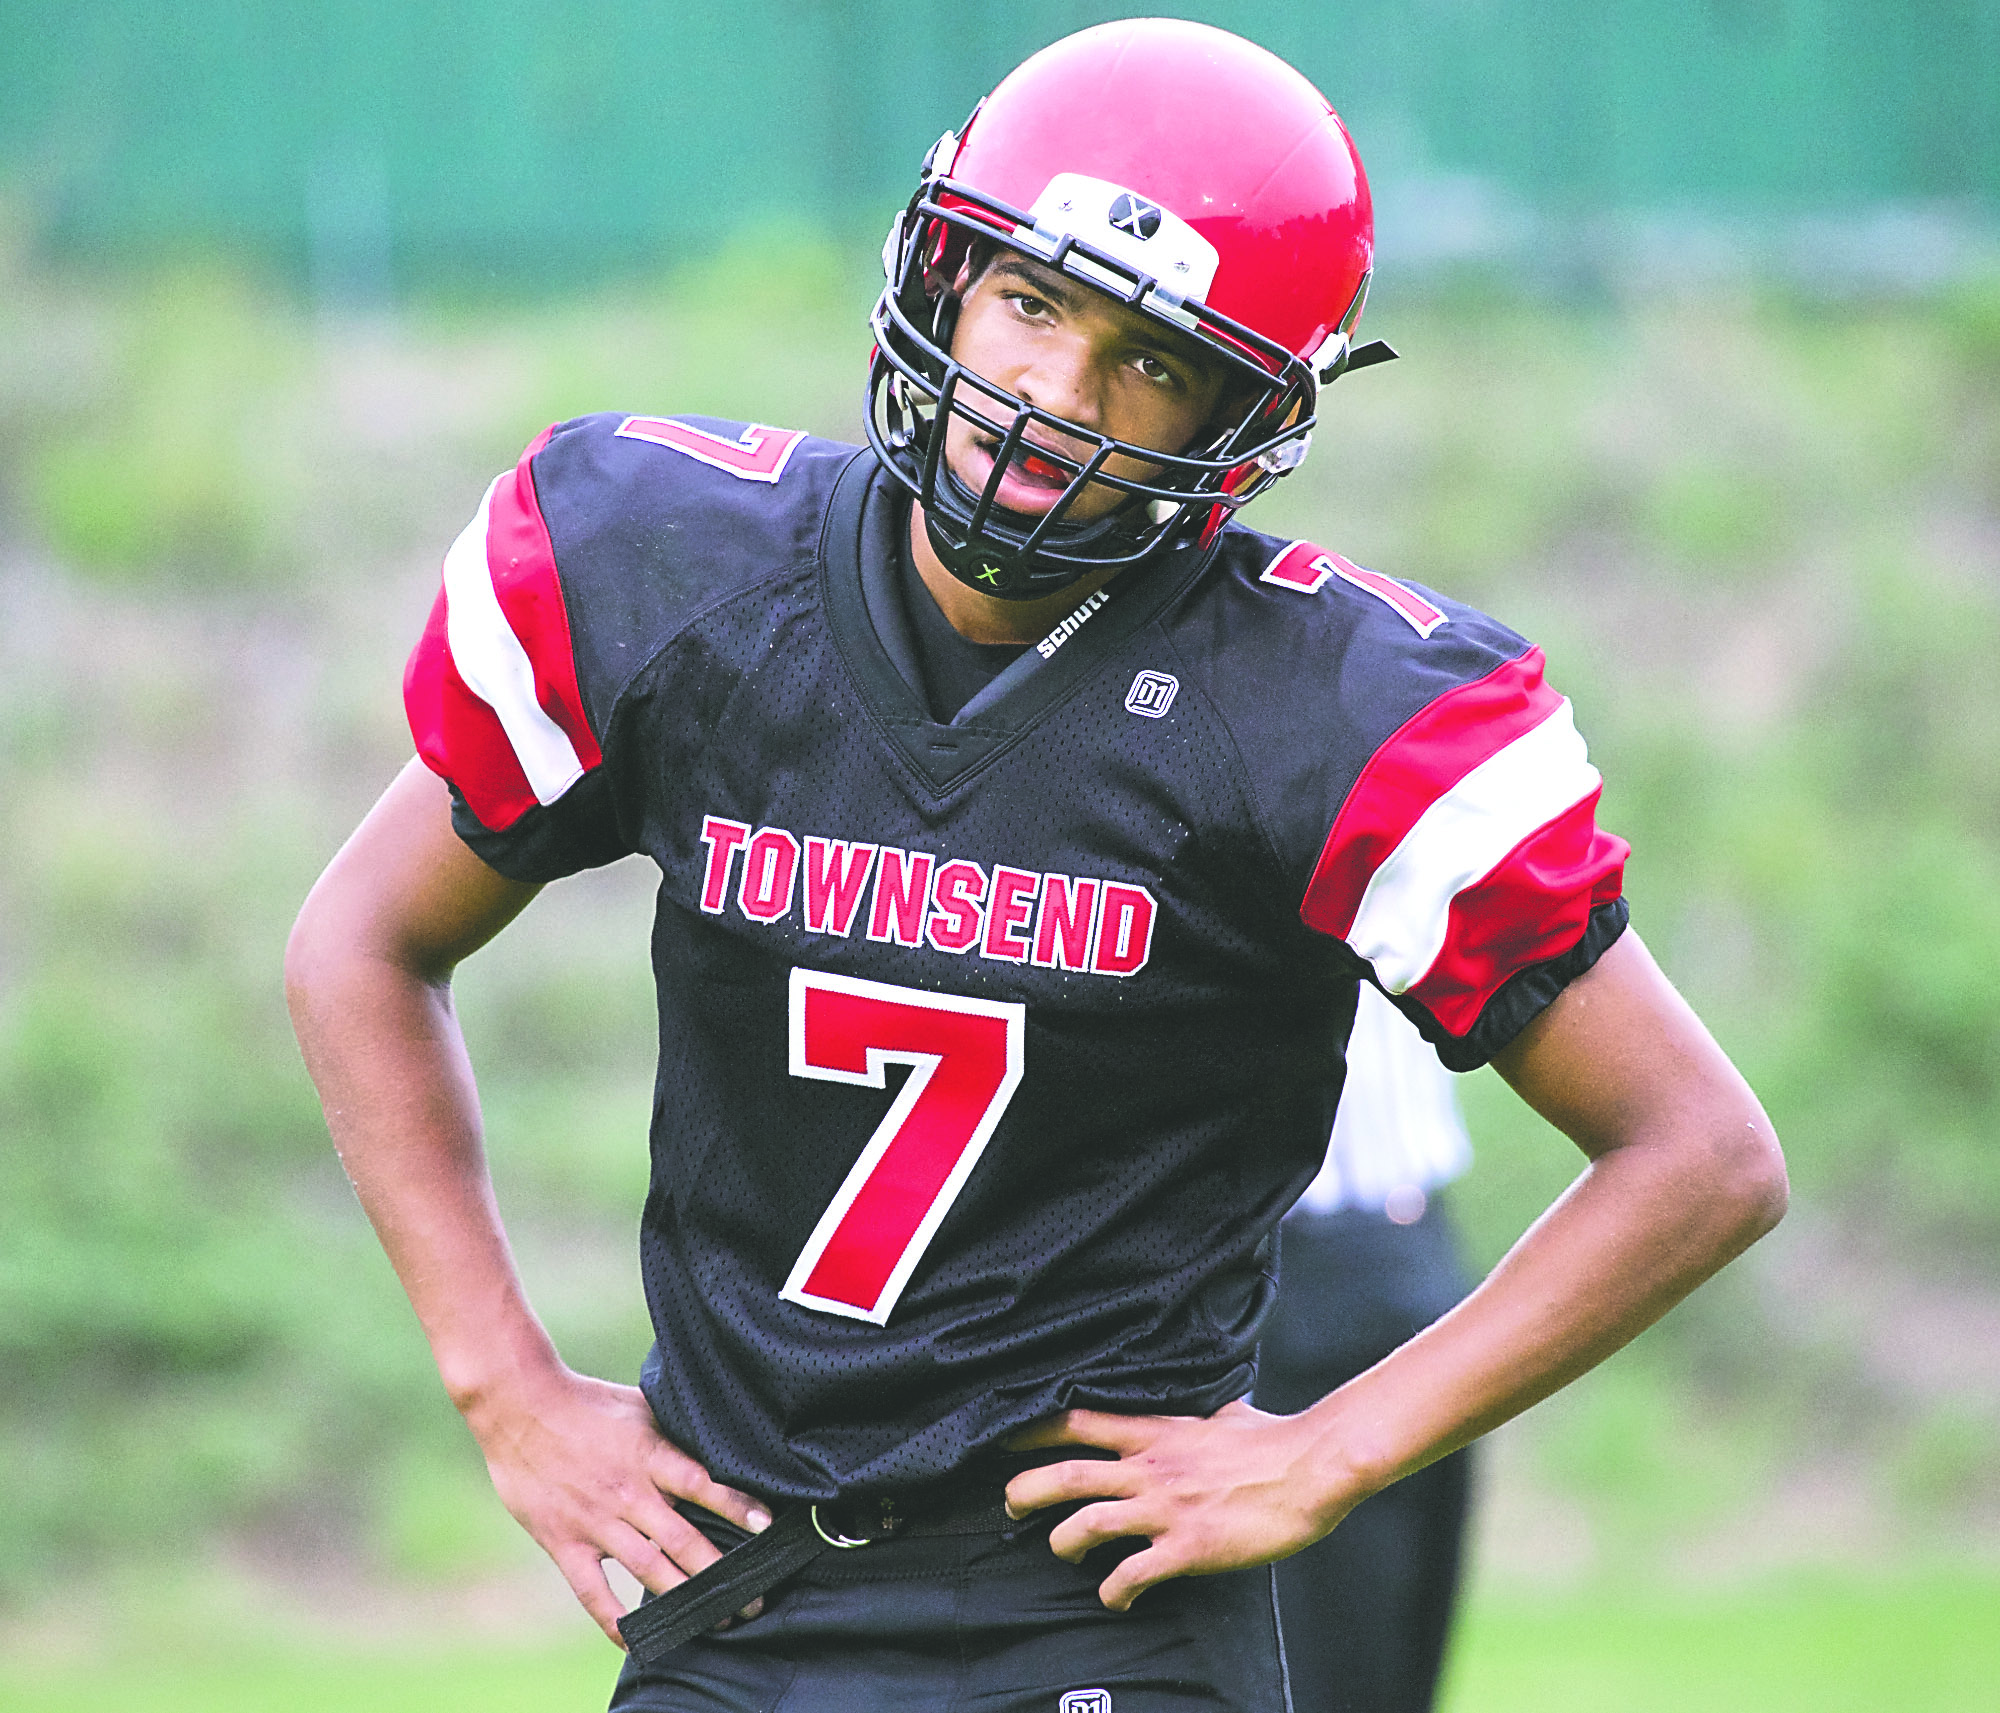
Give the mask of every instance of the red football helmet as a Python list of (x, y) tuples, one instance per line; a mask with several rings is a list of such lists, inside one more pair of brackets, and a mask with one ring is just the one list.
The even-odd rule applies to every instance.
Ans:
[[(1045, 596), (1104, 566), (1131, 564), (1166, 546), (1206, 545), (1229, 512), (1302, 461), (1313, 425), (1317, 388), (1344, 370), (1393, 355), (1386, 346), (1352, 347), (1372, 265), (1372, 207), (1360, 161), (1337, 115), (1304, 77), (1273, 55), (1232, 34), (1196, 23), (1146, 18), (1102, 25), (1067, 37), (1026, 60), (977, 107), (961, 135), (946, 134), (928, 156), (917, 193), (892, 227), (883, 257), (888, 282), (874, 312), (868, 424), (869, 441), (889, 471), (923, 505), (931, 543), (955, 575), (981, 591), (1022, 599)], [(966, 372), (951, 356), (959, 266), (977, 239), (1010, 246), (1221, 352), (1237, 380), (1230, 406), (1199, 443), (1174, 456), (1121, 442), (982, 382), (980, 391), (1015, 414), (996, 421), (959, 391)], [(1058, 503), (1037, 519), (1006, 512), (994, 503), (1002, 475), (1036, 420), (1089, 452), (1077, 459), (1033, 449), (1071, 477)], [(954, 411), (1001, 441), (991, 477), (976, 494), (944, 462), (942, 420)], [(1091, 480), (1131, 496), (1112, 515), (1081, 525), (1063, 519)], [(1106, 473), (1105, 461), (1121, 453), (1157, 468), (1146, 481)]]

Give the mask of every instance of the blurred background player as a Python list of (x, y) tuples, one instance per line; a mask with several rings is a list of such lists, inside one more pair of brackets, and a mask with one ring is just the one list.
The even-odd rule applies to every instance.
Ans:
[[(1362, 989), (1349, 1043), (1347, 1077), (1324, 1166), (1281, 1225), (1279, 1296), (1261, 1337), (1256, 1404), (1277, 1414), (1301, 1411), (1378, 1362), (1457, 1303), (1468, 1289), (1449, 1217), (1436, 1192), (1471, 1166), (1471, 1148), (1450, 1075), (1410, 1024), (1375, 989)], [(1280, 1611), (1295, 1713), (1427, 1713), (1433, 1705), (1458, 1591), (1473, 1474), (1468, 1446), (1363, 1501), (1331, 1535), (1277, 1565)]]

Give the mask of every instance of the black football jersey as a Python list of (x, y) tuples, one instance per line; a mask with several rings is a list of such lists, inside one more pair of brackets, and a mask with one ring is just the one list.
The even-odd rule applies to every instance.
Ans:
[(757, 425), (611, 415), (557, 425), (493, 486), (445, 561), (443, 593), (407, 671), (406, 701), (421, 756), (452, 785), (459, 833), (497, 871), (536, 883), (639, 851), (661, 871), (653, 944), (661, 1030), (641, 1264), (658, 1340), (641, 1377), (665, 1433), (724, 1481), (774, 1498), (825, 1499), (939, 1479), (1012, 1430), (1065, 1407), (1203, 1414), (1250, 1390), (1256, 1329), (1272, 1293), (1269, 1233), (1322, 1161), (1359, 980), (1378, 983), (1456, 1068), (1482, 1063), (1623, 929), (1623, 844), (1594, 825), (1599, 779), (1535, 649), (1487, 617), (1318, 548), (1240, 529), (1115, 579), (941, 724), (927, 713), (894, 567), (908, 512), (866, 451)]

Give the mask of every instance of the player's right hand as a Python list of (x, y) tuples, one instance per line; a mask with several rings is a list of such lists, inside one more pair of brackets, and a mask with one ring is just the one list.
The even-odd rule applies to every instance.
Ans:
[(754, 1498), (713, 1481), (701, 1466), (661, 1436), (644, 1395), (636, 1389), (557, 1369), (470, 1402), (463, 1409), (502, 1502), (561, 1570), (580, 1603), (613, 1643), (623, 1647), (616, 1623), (624, 1610), (605, 1576), (605, 1561), (616, 1560), (648, 1591), (662, 1593), (717, 1560), (720, 1551), (673, 1506), (673, 1498), (687, 1499), (754, 1534), (771, 1525), (770, 1513)]

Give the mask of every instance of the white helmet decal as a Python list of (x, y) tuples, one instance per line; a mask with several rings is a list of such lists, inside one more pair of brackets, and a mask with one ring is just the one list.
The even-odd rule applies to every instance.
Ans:
[[(1015, 227), (1015, 240), (1023, 248), (1048, 258), (1063, 237), (1074, 236), (1157, 281), (1162, 294), (1186, 300), (1205, 301), (1220, 262), (1216, 248), (1172, 211), (1137, 192), (1082, 174), (1062, 173), (1053, 177), (1033, 206), (1034, 228)], [(1123, 296), (1128, 283), (1091, 264), (1086, 257), (1072, 256), (1069, 271), (1086, 276), (1102, 276), (1100, 283)]]

